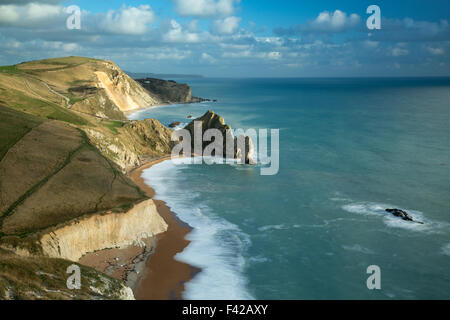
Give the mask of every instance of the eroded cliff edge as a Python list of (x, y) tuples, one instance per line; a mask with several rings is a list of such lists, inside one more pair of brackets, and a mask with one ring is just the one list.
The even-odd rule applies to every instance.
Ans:
[(78, 261), (83, 255), (87, 253), (109, 248), (118, 248), (133, 245), (143, 245), (142, 241), (167, 230), (167, 224), (158, 213), (153, 200), (149, 199), (133, 206), (131, 209), (123, 213), (115, 213), (109, 212), (99, 215), (93, 215), (73, 221), (64, 226), (45, 234), (41, 237), (40, 241), (44, 255), (51, 257), (67, 259), (73, 261)]
[[(26, 62), (0, 71), (0, 248), (0, 299), (79, 298), (132, 299), (132, 292), (123, 283), (89, 268), (83, 267), (94, 278), (84, 292), (72, 293), (65, 286), (65, 268), (62, 274), (58, 267), (77, 260), (85, 253), (103, 249), (144, 243), (143, 239), (165, 231), (167, 226), (158, 213), (154, 204), (124, 173), (150, 159), (167, 154), (171, 147), (170, 136), (172, 131), (155, 120), (127, 121), (122, 112), (158, 103), (158, 99), (126, 75), (113, 62), (77, 57)], [(26, 267), (40, 264), (47, 266), (52, 272), (42, 270), (37, 274)], [(19, 265), (27, 271), (17, 275), (12, 265)]]
[[(123, 112), (162, 103), (162, 94), (149, 92), (125, 74), (113, 62), (79, 57), (69, 57), (28, 62), (0, 69), (0, 299), (133, 299), (132, 291), (124, 282), (82, 265), (84, 283), (82, 292), (71, 292), (65, 285), (67, 267), (86, 253), (104, 249), (145, 243), (145, 239), (165, 231), (168, 227), (157, 211), (153, 202), (127, 177), (126, 173), (149, 160), (169, 155), (173, 146), (171, 139), (172, 131), (154, 119), (128, 122)], [(189, 89), (187, 96), (192, 96)]]

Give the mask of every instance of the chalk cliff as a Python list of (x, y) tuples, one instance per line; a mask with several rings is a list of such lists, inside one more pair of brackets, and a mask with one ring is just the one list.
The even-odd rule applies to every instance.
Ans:
[[(145, 89), (125, 74), (113, 62), (79, 57), (69, 57), (28, 62), (0, 70), (0, 202), (0, 298), (13, 299), (133, 299), (132, 291), (121, 281), (110, 278), (93, 269), (84, 269), (83, 274), (88, 273), (86, 290), (73, 293), (65, 287), (65, 268), (86, 253), (113, 247), (122, 247), (133, 244), (141, 244), (143, 240), (165, 231), (168, 226), (158, 213), (154, 204), (124, 173), (143, 163), (147, 159), (169, 154), (171, 149), (171, 130), (152, 118), (142, 121), (128, 121), (122, 112), (161, 103), (160, 98)], [(13, 273), (16, 268), (21, 275)]]
[[(145, 82), (138, 83), (121, 70), (115, 63), (111, 61), (82, 57), (64, 57), (26, 62), (8, 67), (5, 72), (0, 72), (0, 91), (2, 95), (2, 102), (9, 106), (41, 117), (80, 123), (84, 121), (78, 117), (83, 114), (109, 120), (127, 120), (123, 113), (138, 109), (166, 103), (184, 103), (204, 100), (192, 96), (191, 89), (188, 85), (153, 78), (151, 85)], [(69, 110), (76, 112), (79, 116), (73, 115)]]
[(95, 71), (98, 81), (96, 85), (100, 88), (104, 89), (109, 99), (118, 107), (120, 111), (130, 111), (158, 104), (162, 102), (159, 97), (154, 94), (152, 95), (122, 71), (112, 62), (103, 62), (104, 67), (104, 71)]
[(40, 241), (44, 255), (55, 258), (61, 258), (73, 261), (78, 261), (84, 254), (108, 248), (116, 248), (136, 244), (141, 244), (142, 240), (163, 232), (167, 230), (167, 224), (158, 213), (153, 200), (147, 200), (135, 205), (135, 206), (125, 213), (107, 213), (100, 215), (95, 215), (75, 220), (64, 226), (45, 234), (41, 237)]

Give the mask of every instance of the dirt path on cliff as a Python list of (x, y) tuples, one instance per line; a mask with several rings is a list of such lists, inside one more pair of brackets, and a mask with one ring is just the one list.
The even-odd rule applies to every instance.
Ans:
[(66, 101), (66, 105), (67, 109), (71, 109), (72, 105), (70, 103), (70, 99), (67, 97), (61, 94), (50, 87), (46, 82), (41, 80), (41, 81), (49, 90), (50, 91), (54, 94), (62, 98)]

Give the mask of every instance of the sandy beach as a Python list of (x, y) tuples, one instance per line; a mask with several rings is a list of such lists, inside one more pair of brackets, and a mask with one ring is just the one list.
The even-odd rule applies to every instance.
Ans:
[[(160, 214), (168, 225), (168, 231), (156, 236), (156, 248), (147, 261), (146, 265), (140, 280), (133, 289), (136, 299), (166, 300), (167, 299), (182, 299), (182, 293), (184, 290), (184, 284), (191, 279), (201, 270), (185, 263), (175, 260), (174, 257), (177, 253), (182, 252), (190, 242), (185, 240), (185, 236), (191, 231), (190, 227), (177, 218), (164, 201), (158, 200), (154, 200)], [(166, 157), (149, 162), (129, 173), (130, 178), (152, 199), (155, 195), (154, 190), (144, 182), (142, 175), (142, 171), (162, 161), (171, 159)]]
[[(189, 243), (184, 237), (192, 230), (189, 226), (177, 218), (164, 201), (154, 200), (158, 212), (168, 225), (167, 231), (152, 238), (145, 240), (147, 247), (131, 246), (124, 248), (113, 248), (87, 254), (80, 259), (79, 263), (90, 266), (115, 278), (123, 280), (132, 288), (136, 299), (143, 300), (181, 300), (184, 289), (184, 284), (191, 279), (201, 270), (187, 264), (175, 260), (174, 257), (177, 253), (182, 252)], [(144, 170), (162, 161), (169, 160), (170, 156), (149, 161), (144, 165), (131, 171), (128, 175), (151, 199), (155, 196), (155, 191), (145, 183), (142, 174)]]

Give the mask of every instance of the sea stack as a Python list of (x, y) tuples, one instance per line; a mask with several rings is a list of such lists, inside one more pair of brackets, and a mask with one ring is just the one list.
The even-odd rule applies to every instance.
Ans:
[[(233, 141), (233, 159), (242, 159), (242, 163), (249, 164), (255, 164), (254, 157), (254, 145), (251, 137), (241, 135), (237, 137), (234, 136), (232, 128), (226, 124), (224, 118), (217, 114), (213, 111), (209, 110), (202, 116), (195, 119), (184, 128), (190, 132), (192, 139), (192, 146), (194, 146), (194, 122), (201, 122), (202, 137), (207, 129), (218, 129), (222, 134), (224, 138), (223, 145), (223, 153), (224, 157), (227, 157), (227, 147), (226, 143), (227, 139)], [(211, 142), (207, 141), (203, 141), (203, 151)]]

